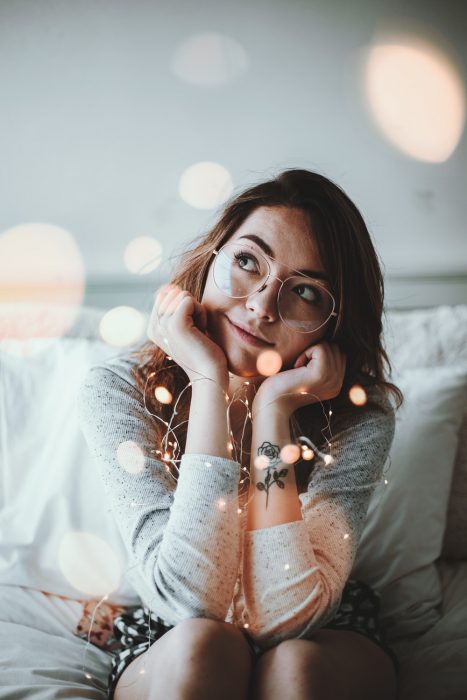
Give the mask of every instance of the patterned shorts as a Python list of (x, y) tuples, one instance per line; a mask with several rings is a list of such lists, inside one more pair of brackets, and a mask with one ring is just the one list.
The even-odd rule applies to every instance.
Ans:
[[(172, 628), (166, 625), (146, 607), (129, 607), (126, 612), (115, 618), (113, 624), (113, 636), (114, 648), (108, 686), (108, 698), (112, 699), (117, 682), (125, 669), (133, 660), (146, 651), (155, 641)], [(392, 659), (397, 675), (399, 671), (399, 664), (396, 654), (387, 643), (379, 623), (380, 594), (362, 581), (349, 579), (344, 588), (340, 605), (333, 619), (322, 628), (324, 629), (349, 630), (362, 634), (378, 644)], [(254, 659), (258, 658), (262, 651), (255, 643), (248, 633), (242, 630), (247, 641)]]

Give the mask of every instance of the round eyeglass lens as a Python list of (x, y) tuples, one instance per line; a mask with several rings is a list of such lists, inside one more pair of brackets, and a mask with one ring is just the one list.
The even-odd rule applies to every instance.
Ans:
[(278, 308), (281, 317), (285, 324), (296, 331), (303, 332), (310, 332), (318, 329), (326, 323), (334, 311), (334, 299), (324, 285), (308, 277), (298, 275), (286, 279), (279, 293)]
[(213, 272), (214, 280), (219, 289), (229, 296), (235, 298), (242, 298), (261, 288), (269, 272), (269, 267), (265, 257), (247, 247), (236, 244), (225, 244), (216, 255)]
[[(278, 309), (280, 317), (287, 326), (296, 331), (303, 332), (310, 332), (319, 328), (326, 323), (333, 313), (335, 304), (331, 294), (324, 285), (309, 277), (296, 275), (285, 280), (281, 288), (278, 299)], [(218, 288), (229, 297), (236, 298), (244, 298), (260, 290), (267, 280), (269, 272), (269, 266), (265, 257), (247, 246), (232, 243), (224, 245), (216, 255), (214, 263), (213, 274), (214, 280)]]

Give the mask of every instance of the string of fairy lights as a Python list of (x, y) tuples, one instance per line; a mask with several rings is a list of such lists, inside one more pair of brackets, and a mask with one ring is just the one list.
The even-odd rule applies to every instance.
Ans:
[[(156, 376), (156, 372), (150, 372), (147, 377), (143, 393), (143, 403), (146, 413), (164, 425), (165, 429), (159, 449), (154, 450), (165, 470), (177, 482), (179, 473), (180, 447), (175, 433), (187, 420), (176, 424), (177, 408), (183, 395), (192, 385), (194, 380), (187, 383), (173, 403), (173, 396), (166, 387), (159, 385), (153, 390), (154, 396), (162, 404), (174, 404), (170, 421), (165, 421), (156, 413), (150, 410), (148, 403), (148, 384)], [(250, 382), (246, 380), (231, 396), (220, 387), (224, 394), (226, 402), (226, 414), (229, 438), (228, 448), (232, 459), (242, 465), (244, 453), (251, 458), (251, 453), (244, 449), (243, 440), (248, 421), (252, 422), (252, 415), (248, 399), (245, 394)], [(288, 465), (294, 464), (300, 459), (311, 461), (318, 455), (326, 467), (330, 467), (334, 461), (332, 454), (332, 439), (331, 420), (333, 413), (331, 408), (326, 409), (319, 397), (310, 392), (301, 391), (302, 394), (308, 394), (320, 404), (325, 422), (321, 432), (329, 452), (323, 453), (315, 446), (307, 436), (302, 435), (295, 437), (295, 442), (284, 446), (280, 452), (281, 462)], [(110, 590), (97, 602), (92, 614), (83, 655), (82, 671), (87, 680), (94, 682), (94, 678), (86, 666), (86, 657), (92, 641), (92, 630), (98, 608), (109, 599)], [(244, 406), (245, 413), (239, 446), (235, 441), (230, 418), (231, 406), (238, 401)], [(249, 486), (249, 468), (241, 466), (241, 478), (238, 486), (245, 484), (244, 491), (247, 495), (246, 501), (236, 511), (240, 515), (244, 512), (251, 501), (253, 491)], [(357, 406), (363, 406), (367, 400), (366, 391), (359, 385), (354, 385), (349, 392), (349, 399)], [(151, 617), (153, 610), (151, 603), (142, 607), (147, 616), (147, 650), (151, 645)], [(268, 456), (263, 454), (256, 457), (252, 462), (257, 469), (267, 469), (270, 461)], [(147, 655), (142, 654), (142, 666), (138, 672), (145, 675)], [(224, 499), (217, 502), (217, 506), (223, 511), (228, 504)], [(137, 562), (126, 569), (126, 573), (139, 566)], [(173, 364), (160, 369), (165, 371), (178, 365)], [(131, 502), (132, 507), (148, 505)], [(168, 339), (164, 339), (170, 352), (170, 345)], [(167, 353), (167, 360), (172, 361), (172, 357)], [(214, 382), (213, 379), (201, 376), (200, 379), (209, 379)], [(343, 538), (348, 539), (349, 534), (345, 533)], [(246, 622), (245, 629), (249, 626)]]

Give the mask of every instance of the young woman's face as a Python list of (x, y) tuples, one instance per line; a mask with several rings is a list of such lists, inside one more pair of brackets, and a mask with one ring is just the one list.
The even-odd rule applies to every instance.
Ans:
[[(309, 224), (305, 214), (301, 210), (285, 207), (271, 206), (255, 209), (227, 242), (237, 241), (247, 245), (259, 253), (263, 252), (259, 245), (243, 236), (256, 236), (269, 246), (273, 260), (267, 257), (272, 275), (264, 289), (243, 298), (231, 298), (219, 290), (214, 281), (212, 263), (209, 270), (202, 301), (207, 310), (209, 335), (223, 350), (227, 357), (229, 372), (242, 377), (258, 377), (256, 363), (259, 356), (266, 349), (276, 350), (281, 356), (283, 362), (282, 369), (290, 369), (301, 352), (311, 345), (316, 344), (326, 333), (327, 324), (312, 333), (299, 333), (285, 325), (278, 313), (277, 298), (281, 283), (276, 277), (282, 280), (295, 274), (290, 268), (311, 270), (324, 273), (324, 269), (310, 233)], [(257, 346), (246, 341), (231, 325), (237, 324), (268, 341)]]

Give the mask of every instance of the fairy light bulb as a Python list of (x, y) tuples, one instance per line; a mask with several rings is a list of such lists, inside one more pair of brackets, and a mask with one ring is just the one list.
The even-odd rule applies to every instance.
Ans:
[(300, 457), (300, 449), (297, 445), (293, 444), (287, 444), (281, 449), (280, 453), (280, 457), (282, 461), (286, 464), (292, 464), (297, 461)]
[(129, 473), (134, 474), (140, 473), (145, 468), (145, 456), (143, 451), (138, 444), (131, 440), (122, 442), (118, 447), (116, 454), (117, 460), (121, 467)]
[(157, 386), (154, 393), (156, 399), (161, 403), (166, 404), (170, 404), (172, 401), (172, 394), (166, 388), (162, 386)]
[(266, 469), (269, 465), (269, 458), (265, 455), (260, 455), (254, 458), (254, 464), (257, 469)]
[(302, 447), (302, 459), (309, 461), (313, 459), (314, 457), (314, 453), (312, 449), (307, 447)]
[(349, 391), (349, 397), (352, 403), (357, 406), (363, 406), (367, 401), (367, 395), (365, 391), (362, 386), (356, 384), (351, 387)]
[(256, 365), (259, 373), (260, 374), (267, 377), (278, 373), (282, 366), (282, 359), (279, 353), (273, 350), (265, 350), (258, 356)]

